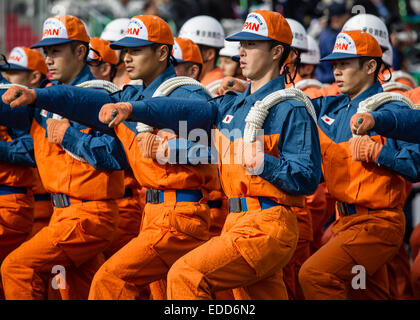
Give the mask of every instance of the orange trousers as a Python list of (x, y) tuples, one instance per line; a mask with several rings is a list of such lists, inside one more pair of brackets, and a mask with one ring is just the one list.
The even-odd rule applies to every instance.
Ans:
[(34, 207), (34, 220), (32, 230), (28, 238), (32, 237), (39, 231), (43, 228), (47, 226), (48, 226), (50, 220), (54, 209), (51, 200), (46, 201), (48, 200), (37, 201), (35, 198)]
[(310, 255), (310, 244), (313, 240), (312, 217), (308, 207), (303, 207), (305, 208), (293, 207), (291, 208), (296, 215), (298, 223), (299, 236), (296, 248), (290, 260), (284, 268), (283, 271), (283, 277), (287, 290), (289, 300), (303, 300), (304, 298), (303, 293), (298, 280), (298, 274), (302, 265)]
[[(210, 237), (219, 236), (223, 228), (228, 212), (228, 203), (227, 198), (221, 199), (222, 205), (220, 208), (209, 208), (210, 216), (210, 230), (209, 228)], [(156, 300), (167, 300), (167, 295), (166, 291), (167, 283), (166, 279), (162, 279), (156, 282), (152, 282), (149, 286), (151, 294), (151, 299)], [(227, 290), (216, 293), (216, 300), (233, 300), (234, 298), (233, 294), (231, 290)]]
[[(31, 231), (33, 224), (33, 219), (34, 201), (32, 191), (29, 191), (25, 194), (17, 194), (1, 195), (0, 198), (0, 265), (8, 254), (14, 250), (26, 240)], [(0, 300), (4, 299), (4, 296), (1, 281), (0, 282)]]
[[(115, 200), (82, 202), (78, 200), (70, 198), (71, 205), (64, 208), (55, 207), (49, 225), (41, 230), (18, 248), (8, 255), (1, 266), (1, 272), (6, 299), (18, 300), (47, 299), (49, 280), (54, 276), (53, 269), (56, 265), (64, 267), (69, 278), (66, 294), (68, 298), (86, 299), (91, 280), (99, 265), (101, 252), (108, 247), (114, 238), (117, 227), (118, 217), (118, 208)], [(72, 279), (77, 279), (85, 283), (75, 283)], [(71, 273), (79, 274), (73, 277)]]
[[(358, 208), (358, 213), (340, 218), (332, 225), (333, 237), (304, 263), (299, 273), (299, 280), (306, 299), (314, 300), (355, 299), (390, 299), (388, 277), (386, 263), (396, 254), (402, 243), (405, 225), (405, 218), (402, 209), (396, 209), (368, 211), (360, 212)], [(355, 276), (360, 272), (353, 268), (356, 266), (365, 269), (366, 289), (355, 288), (353, 281)]]
[(413, 294), (412, 290), (410, 274), (410, 262), (408, 254), (404, 242), (400, 247), (397, 253), (387, 264), (387, 269), (389, 277), (390, 293), (391, 299), (396, 300), (403, 300), (412, 299)]
[(420, 224), (417, 225), (412, 232), (410, 239), (410, 244), (412, 255), (413, 262), (411, 266), (411, 282), (413, 293), (413, 298), (420, 301)]
[(222, 231), (221, 235), (212, 238), (201, 246), (193, 250), (174, 263), (168, 274), (168, 299), (180, 300), (184, 299), (188, 300), (193, 299), (206, 300), (215, 298), (215, 292), (232, 289), (236, 299), (287, 299), (287, 291), (283, 279), (282, 269), (289, 261), (296, 247), (298, 239), (298, 229), (296, 216), (289, 207), (279, 205), (265, 210), (261, 210), (258, 200), (253, 198), (247, 198), (248, 212), (229, 213)]
[(108, 248), (104, 252), (106, 260), (124, 246), (132, 239), (138, 236), (142, 219), (143, 209), (144, 208), (139, 201), (138, 197), (134, 196), (116, 200), (119, 209), (118, 226), (116, 234), (115, 239)]
[(165, 191), (165, 202), (158, 204), (147, 203), (145, 208), (142, 226), (139, 235), (108, 259), (97, 272), (93, 280), (88, 299), (97, 300), (113, 300), (150, 299), (149, 284), (165, 277), (171, 265), (180, 257), (209, 239), (209, 210), (207, 204), (198, 202), (176, 202), (176, 195), (174, 191)]

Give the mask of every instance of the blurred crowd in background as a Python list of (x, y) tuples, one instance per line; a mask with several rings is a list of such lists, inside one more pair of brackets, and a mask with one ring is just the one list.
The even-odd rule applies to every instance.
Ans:
[[(226, 36), (241, 28), (243, 21), (249, 11), (260, 9), (274, 10), (282, 13), (285, 17), (294, 19), (302, 23), (307, 29), (308, 34), (314, 37), (319, 43), (322, 57), (331, 51), (337, 34), (347, 20), (353, 15), (359, 13), (369, 13), (381, 17), (387, 25), (393, 47), (393, 70), (403, 70), (410, 73), (420, 84), (420, 0), (16, 0), (12, 1), (0, 0), (0, 51), (7, 55), (14, 46), (29, 46), (36, 42), (40, 39), (43, 21), (50, 16), (72, 14), (82, 19), (88, 28), (91, 37), (99, 36), (109, 22), (117, 18), (128, 18), (140, 14), (152, 14), (160, 16), (169, 23), (175, 36), (186, 20), (197, 15), (209, 15), (217, 19), (223, 24)], [(333, 82), (332, 74), (324, 71), (321, 64), (316, 73), (316, 77), (323, 83)]]

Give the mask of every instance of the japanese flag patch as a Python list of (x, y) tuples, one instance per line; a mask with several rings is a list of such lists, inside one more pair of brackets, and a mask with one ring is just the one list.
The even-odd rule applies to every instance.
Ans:
[(226, 115), (222, 122), (227, 124), (231, 123), (231, 122), (234, 117), (231, 115)]
[(40, 115), (44, 117), (48, 117), (48, 111), (44, 109), (43, 108), (40, 112)]
[(335, 120), (336, 119), (331, 118), (326, 115), (325, 115), (321, 117), (322, 120), (329, 125), (332, 125)]

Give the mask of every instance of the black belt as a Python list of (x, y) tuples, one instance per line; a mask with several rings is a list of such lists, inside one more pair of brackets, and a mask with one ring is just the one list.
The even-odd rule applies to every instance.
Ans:
[[(176, 192), (176, 201), (179, 202), (198, 202), (203, 196), (201, 191), (199, 190), (172, 190)], [(163, 203), (164, 201), (164, 196), (165, 190), (151, 189), (146, 191), (146, 202), (149, 203), (156, 204)]]
[(354, 204), (344, 203), (346, 202), (340, 202), (338, 200), (336, 205), (339, 216), (346, 216), (354, 214), (357, 212)]
[[(248, 211), (246, 200), (248, 198), (230, 198), (228, 199), (229, 205), (229, 212), (237, 212)], [(261, 209), (266, 209), (271, 208), (271, 207), (280, 205), (280, 204), (266, 197), (258, 197), (259, 202), (261, 207)]]
[(34, 198), (35, 202), (44, 201), (51, 201), (52, 197), (51, 199), (51, 194), (36, 194), (35, 196), (34, 194)]
[(123, 196), (123, 198), (126, 198), (133, 197), (133, 190), (131, 188), (127, 188), (126, 187), (125, 192)]
[(208, 201), (207, 203), (209, 207), (210, 208), (214, 209), (215, 208), (221, 208), (223, 203), (223, 201), (221, 200), (210, 200), (212, 201)]

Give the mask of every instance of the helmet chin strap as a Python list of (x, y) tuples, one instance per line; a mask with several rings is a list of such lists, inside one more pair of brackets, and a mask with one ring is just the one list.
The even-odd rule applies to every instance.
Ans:
[(291, 75), (289, 68), (290, 63), (289, 63), (284, 66), (284, 70), (283, 73), (285, 77), (285, 83), (288, 84), (292, 83), (294, 87), (295, 85), (294, 80), (295, 80), (299, 66), (300, 66), (300, 53), (296, 48), (292, 48), (296, 55), (297, 56), (293, 64), (294, 64), (294, 69), (295, 67), (293, 78)]
[(389, 74), (389, 78), (383, 81), (388, 82), (392, 79), (392, 76), (391, 67), (385, 64), (384, 64), (386, 68), (382, 71), (382, 74), (384, 74), (384, 71), (387, 70), (388, 70)]

